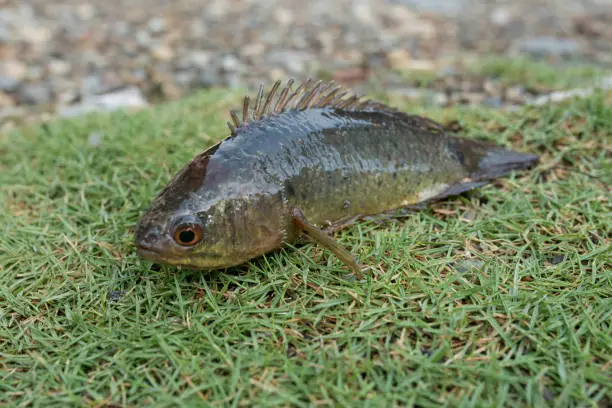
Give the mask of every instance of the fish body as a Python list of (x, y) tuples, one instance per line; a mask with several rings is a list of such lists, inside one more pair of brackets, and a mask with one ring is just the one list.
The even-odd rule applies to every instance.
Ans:
[(332, 251), (350, 266), (357, 267), (354, 259), (321, 230), (344, 227), (360, 217), (433, 201), (481, 186), (512, 171), (528, 168), (537, 162), (539, 156), (512, 151), (493, 144), (462, 138), (448, 134), (441, 125), (423, 117), (406, 114), (378, 102), (338, 97), (343, 88), (320, 83), (312, 85), (307, 82), (290, 94), (291, 83), (277, 96), (278, 82), (264, 100), (261, 88), (253, 108), (247, 96), (244, 103), (242, 121), (232, 112), (231, 136), (198, 155), (184, 167), (156, 198), (137, 226), (135, 238), (139, 254), (154, 261), (198, 269), (224, 268), (241, 264), (293, 242), (304, 232)]

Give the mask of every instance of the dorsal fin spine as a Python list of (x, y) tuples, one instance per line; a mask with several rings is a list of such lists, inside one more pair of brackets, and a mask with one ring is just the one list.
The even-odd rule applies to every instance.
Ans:
[(236, 128), (240, 126), (240, 120), (235, 111), (231, 110), (230, 113), (231, 118), (234, 126)]
[(267, 115), (268, 113), (268, 109), (272, 100), (276, 93), (279, 87), (281, 82), (280, 81), (276, 81), (272, 88), (269, 92), (266, 98), (266, 100), (262, 108), (262, 115)]
[(284, 104), (288, 94), (290, 91), (294, 81), (293, 79), (289, 79), (286, 86), (281, 93), (279, 99), (275, 105), (274, 110), (275, 113), (279, 113), (283, 110), (282, 109), (281, 107), (285, 105)]
[(307, 109), (309, 104), (312, 100), (315, 95), (318, 91), (321, 85), (322, 81), (318, 81), (315, 86), (313, 86), (310, 90), (305, 92), (301, 99), (300, 99), (296, 105), (296, 108), (301, 110), (303, 109)]
[(377, 110), (393, 112), (397, 111), (381, 102), (368, 99), (363, 99), (347, 88), (332, 81), (325, 82), (320, 80), (315, 82), (310, 78), (300, 84), (295, 91), (291, 90), (295, 80), (290, 78), (280, 92), (281, 81), (276, 81), (269, 91), (265, 94), (263, 84), (260, 85), (256, 96), (254, 100), (247, 95), (243, 98), (241, 119), (236, 111), (230, 110), (231, 121), (227, 123), (233, 136), (238, 130), (248, 125), (250, 120), (257, 121), (272, 115), (294, 110), (304, 110), (316, 108), (331, 108), (347, 110)]
[(263, 91), (264, 87), (263, 83), (261, 84), (260, 84), (258, 93), (255, 102), (255, 106), (254, 106), (252, 115), (254, 120), (259, 120), (260, 118), (260, 113), (259, 108), (260, 110), (261, 103), (263, 96)]
[(250, 101), (250, 97), (248, 95), (244, 98), (243, 102), (242, 119), (242, 120), (244, 124), (248, 123), (248, 117)]

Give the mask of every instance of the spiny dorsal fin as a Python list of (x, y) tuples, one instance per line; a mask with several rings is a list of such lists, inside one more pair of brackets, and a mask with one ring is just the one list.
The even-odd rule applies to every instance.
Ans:
[(231, 122), (226, 122), (233, 136), (239, 128), (247, 125), (249, 121), (261, 120), (266, 117), (294, 110), (303, 110), (317, 108), (333, 108), (351, 111), (364, 110), (378, 110), (392, 112), (396, 110), (378, 101), (363, 98), (355, 94), (349, 89), (332, 81), (325, 82), (320, 81), (313, 82), (312, 78), (301, 83), (295, 91), (291, 90), (295, 80), (289, 79), (283, 89), (279, 91), (282, 82), (277, 80), (268, 92), (264, 94), (263, 83), (259, 88), (258, 93), (254, 101), (247, 95), (243, 100), (241, 116), (234, 110), (230, 110)]

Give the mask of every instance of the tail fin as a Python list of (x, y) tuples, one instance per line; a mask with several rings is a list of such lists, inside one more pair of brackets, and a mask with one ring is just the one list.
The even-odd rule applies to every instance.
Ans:
[(523, 153), (498, 147), (489, 151), (482, 157), (478, 163), (478, 168), (473, 176), (476, 179), (491, 179), (503, 176), (515, 170), (522, 170), (530, 168), (539, 162), (539, 155)]

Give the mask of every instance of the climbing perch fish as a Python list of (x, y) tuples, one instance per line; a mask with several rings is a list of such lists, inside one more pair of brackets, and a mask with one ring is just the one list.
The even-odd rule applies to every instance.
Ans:
[(261, 85), (255, 98), (245, 97), (241, 109), (230, 112), (229, 136), (199, 154), (181, 170), (158, 195), (135, 227), (135, 240), (138, 254), (151, 261), (197, 269), (214, 269), (235, 266), (294, 242), (303, 233), (333, 253), (359, 276), (360, 266), (354, 256), (327, 233), (349, 225), (362, 217), (387, 212), (404, 207), (424, 204), (479, 187), (514, 170), (526, 169), (538, 162), (538, 156), (509, 150), (496, 145), (447, 134), (442, 125), (423, 117), (407, 114), (380, 102), (356, 96), (348, 89), (330, 82), (305, 81), (293, 90), (294, 81), (290, 79), (283, 87), (279, 81), (266, 93)]

